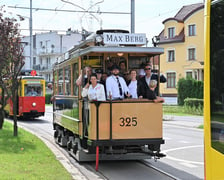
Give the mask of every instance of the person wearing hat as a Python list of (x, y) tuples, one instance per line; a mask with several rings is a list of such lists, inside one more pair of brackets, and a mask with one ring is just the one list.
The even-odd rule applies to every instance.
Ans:
[(97, 76), (97, 82), (100, 83), (101, 83), (101, 79), (103, 71), (101, 70), (103, 69), (96, 69), (95, 72)]
[(106, 83), (106, 87), (107, 95), (108, 99), (116, 100), (117, 99), (124, 99), (125, 96), (129, 97), (131, 96), (129, 90), (125, 81), (123, 77), (119, 76), (119, 67), (115, 64), (114, 64), (111, 69), (112, 75), (107, 78)]

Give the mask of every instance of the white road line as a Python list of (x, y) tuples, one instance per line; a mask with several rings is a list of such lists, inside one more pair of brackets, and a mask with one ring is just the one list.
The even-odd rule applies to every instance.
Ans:
[(194, 168), (198, 167), (198, 166), (188, 163), (182, 162), (180, 164), (190, 168)]
[(178, 141), (185, 144), (189, 144), (191, 142), (182, 140), (180, 141)]
[(188, 146), (175, 148), (164, 150), (164, 154), (165, 153), (172, 151), (180, 150), (185, 149), (195, 148), (199, 147), (203, 147), (205, 145), (195, 145), (193, 146)]
[[(204, 162), (191, 161), (177, 158), (167, 155), (166, 154), (166, 158), (171, 160), (176, 161), (183, 163), (191, 164), (204, 165)], [(169, 150), (164, 150), (163, 153), (167, 154), (168, 152), (180, 150), (194, 148), (202, 147), (205, 145), (196, 145), (194, 146), (188, 146), (176, 148), (168, 149)]]

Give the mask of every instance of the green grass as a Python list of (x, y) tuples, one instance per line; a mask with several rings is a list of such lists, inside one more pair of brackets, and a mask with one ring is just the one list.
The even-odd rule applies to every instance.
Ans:
[[(190, 110), (187, 108), (183, 106), (171, 105), (163, 105), (163, 114), (166, 115), (172, 115), (176, 116), (174, 115), (181, 116), (192, 116), (199, 115), (203, 116), (202, 112), (200, 112), (194, 109), (190, 109)], [(203, 123), (202, 125), (201, 125), (197, 128), (202, 129), (204, 128), (204, 127)]]
[(0, 172), (1, 180), (23, 180), (27, 179), (32, 180), (69, 180), (73, 178), (71, 176), (62, 165), (56, 158), (55, 156), (45, 144), (39, 139), (35, 136), (27, 132), (20, 128), (18, 130), (18, 136), (16, 137), (13, 136), (13, 125), (5, 121), (3, 128), (0, 132)]
[(202, 117), (203, 113), (201, 112), (196, 111), (198, 110), (193, 109), (189, 109), (184, 106), (172, 105), (163, 105), (163, 114), (166, 115), (171, 115), (184, 116), (188, 116), (201, 115)]

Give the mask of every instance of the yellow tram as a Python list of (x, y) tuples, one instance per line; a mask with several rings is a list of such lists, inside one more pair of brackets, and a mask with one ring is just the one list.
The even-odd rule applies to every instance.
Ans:
[(205, 99), (204, 108), (204, 118), (205, 152), (205, 179), (210, 180), (223, 180), (224, 178), (223, 163), (224, 165), (224, 66), (223, 62), (224, 52), (224, 0), (207, 0), (205, 4), (205, 69), (205, 76), (204, 95)]
[(151, 158), (152, 157), (159, 158), (164, 156), (160, 151), (160, 147), (164, 142), (162, 128), (162, 103), (154, 103), (147, 99), (132, 99), (97, 101), (88, 102), (89, 110), (87, 113), (84, 109), (85, 103), (81, 96), (82, 86), (78, 86), (76, 82), (83, 68), (90, 65), (94, 71), (99, 68), (106, 72), (111, 63), (119, 64), (123, 60), (127, 66), (127, 70), (136, 69), (139, 73), (141, 70), (141, 65), (151, 61), (155, 73), (159, 73), (159, 56), (165, 51), (161, 48), (155, 47), (144, 47), (146, 40), (145, 34), (132, 34), (122, 30), (100, 30), (85, 40), (79, 45), (71, 49), (59, 63), (55, 65), (54, 70), (53, 123), (55, 132), (54, 136), (56, 143), (66, 147), (71, 155), (79, 161), (118, 160), (131, 160)]

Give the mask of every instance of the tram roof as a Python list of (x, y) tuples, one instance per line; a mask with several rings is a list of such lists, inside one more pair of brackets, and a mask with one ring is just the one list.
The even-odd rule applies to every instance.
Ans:
[(155, 47), (145, 47), (127, 46), (118, 46), (120, 47), (114, 46), (90, 46), (83, 49), (78, 49), (75, 51), (71, 53), (71, 57), (76, 57), (90, 54), (91, 53), (133, 53), (137, 54), (154, 55), (159, 55), (164, 53), (164, 49), (163, 48)]
[(40, 76), (20, 76), (17, 78), (26, 79), (43, 79), (44, 81), (44, 77)]

